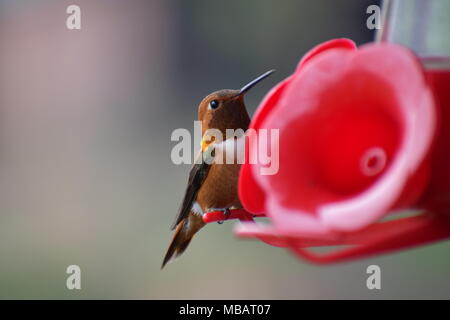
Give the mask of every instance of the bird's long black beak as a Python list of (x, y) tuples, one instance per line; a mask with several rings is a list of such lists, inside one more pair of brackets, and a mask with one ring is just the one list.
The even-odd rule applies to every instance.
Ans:
[(240, 96), (246, 93), (247, 92), (258, 83), (269, 76), (276, 71), (273, 69), (271, 70), (266, 72), (250, 82), (240, 89), (238, 94), (236, 95), (239, 96)]

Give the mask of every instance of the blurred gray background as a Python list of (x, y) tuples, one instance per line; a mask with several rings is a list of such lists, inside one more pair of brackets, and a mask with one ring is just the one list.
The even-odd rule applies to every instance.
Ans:
[[(272, 247), (256, 241), (236, 239), (232, 233), (233, 222), (209, 225), (199, 233), (184, 256), (160, 271), (161, 262), (171, 236), (169, 229), (183, 194), (189, 169), (189, 165), (175, 166), (170, 159), (170, 152), (175, 143), (170, 140), (171, 131), (183, 127), (192, 131), (199, 101), (207, 94), (220, 88), (238, 88), (264, 71), (274, 68), (279, 71), (248, 94), (247, 105), (251, 115), (267, 90), (292, 72), (301, 56), (314, 45), (335, 37), (348, 37), (360, 44), (372, 41), (374, 33), (366, 28), (366, 7), (379, 1), (301, 1), (237, 0), (225, 1), (63, 0), (14, 1), (0, 1), (0, 298), (63, 299), (93, 298), (148, 299), (213, 299), (406, 298), (450, 298), (450, 244), (444, 243), (373, 259), (324, 267), (312, 265), (297, 259), (286, 250)], [(67, 5), (76, 3), (82, 9), (82, 30), (70, 31), (65, 27)], [(382, 290), (369, 291), (366, 287), (366, 266), (377, 263), (382, 269)], [(82, 273), (82, 290), (67, 291), (65, 269), (72, 264), (80, 265)]]

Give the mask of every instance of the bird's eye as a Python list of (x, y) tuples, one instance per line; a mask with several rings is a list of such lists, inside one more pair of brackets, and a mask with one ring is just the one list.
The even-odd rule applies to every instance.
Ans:
[(215, 109), (219, 106), (219, 101), (215, 100), (211, 100), (213, 101), (210, 101), (209, 106), (209, 108), (214, 110)]

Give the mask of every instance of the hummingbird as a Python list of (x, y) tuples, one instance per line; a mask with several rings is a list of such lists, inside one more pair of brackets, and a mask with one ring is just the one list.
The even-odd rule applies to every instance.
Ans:
[(193, 166), (190, 171), (186, 191), (177, 215), (170, 229), (175, 231), (162, 264), (161, 269), (172, 259), (182, 254), (186, 249), (194, 236), (205, 224), (202, 218), (204, 213), (215, 211), (223, 211), (226, 218), (230, 213), (230, 209), (242, 207), (238, 195), (238, 181), (240, 165), (237, 161), (233, 163), (222, 163), (213, 161), (217, 154), (215, 150), (219, 143), (226, 143), (227, 141), (214, 140), (207, 136), (208, 129), (217, 129), (225, 138), (227, 129), (247, 131), (250, 120), (244, 101), (244, 95), (258, 83), (273, 73), (276, 70), (270, 70), (250, 82), (238, 90), (226, 89), (216, 91), (206, 96), (200, 103), (198, 109), (198, 119), (201, 123), (202, 131), (201, 147)]

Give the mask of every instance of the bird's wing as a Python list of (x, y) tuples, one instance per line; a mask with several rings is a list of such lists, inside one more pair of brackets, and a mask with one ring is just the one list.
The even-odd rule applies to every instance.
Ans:
[(207, 175), (213, 161), (214, 155), (214, 147), (210, 146), (205, 152), (200, 151), (192, 168), (189, 175), (188, 183), (183, 200), (178, 213), (174, 222), (171, 227), (172, 230), (185, 218), (188, 216), (194, 202), (195, 202), (197, 194)]

